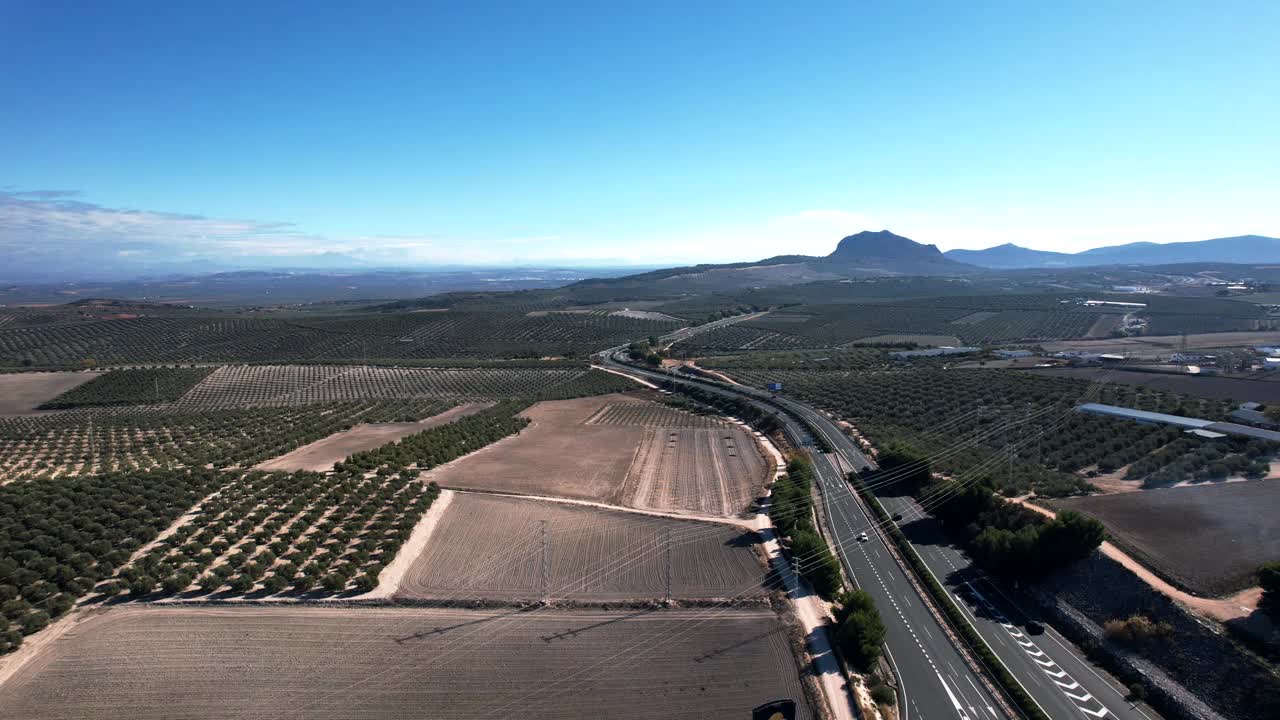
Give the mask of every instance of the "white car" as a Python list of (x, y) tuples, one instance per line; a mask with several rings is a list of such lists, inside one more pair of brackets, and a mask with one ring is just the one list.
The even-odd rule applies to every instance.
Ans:
[(867, 542), (869, 539), (867, 532), (861, 532), (857, 537), (858, 542)]

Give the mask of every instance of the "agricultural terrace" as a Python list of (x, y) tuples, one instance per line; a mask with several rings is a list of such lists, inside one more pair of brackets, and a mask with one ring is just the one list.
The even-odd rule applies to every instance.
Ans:
[(480, 399), (503, 399), (540, 393), (582, 378), (590, 372), (587, 368), (555, 369), (504, 368), (500, 369), (459, 369), (397, 368), (362, 366), (237, 365), (220, 367), (188, 392), (180, 401), (181, 406), (194, 409), (233, 407), (248, 405), (292, 405), (349, 400), (422, 398)]
[(122, 474), (8, 484), (0, 489), (0, 654), (15, 650), (24, 636), (38, 631), (72, 607), (74, 602), (129, 559), (132, 551), (149, 542), (196, 502), (232, 479), (235, 475), (199, 470)]
[(1113, 540), (1170, 581), (1200, 595), (1224, 595), (1255, 584), (1254, 572), (1264, 563), (1280, 560), (1280, 523), (1276, 522), (1274, 510), (1280, 500), (1280, 481), (1258, 481), (1160, 489), (1144, 492), (1062, 499), (1054, 502), (1055, 507), (1080, 511), (1103, 522)]
[(445, 411), (451, 403), (437, 400), (402, 400), (398, 401), (324, 403), (295, 407), (271, 407), (213, 410), (197, 412), (176, 409), (172, 406), (149, 406), (85, 409), (34, 417), (0, 418), (0, 483), (20, 479), (169, 467), (249, 467), (361, 423), (419, 420)]
[(112, 589), (143, 596), (156, 592), (170, 594), (269, 595), (288, 590), (295, 593), (365, 591), (375, 588), (381, 570), (389, 563), (438, 494), (438, 487), (419, 481), (418, 474), (519, 431), (528, 421), (516, 415), (522, 403), (503, 403), (455, 421), (427, 429), (377, 449), (355, 454), (335, 467), (334, 474), (305, 473), (246, 474), (203, 503), (199, 514), (120, 573), (120, 584)]
[(547, 589), (552, 600), (577, 603), (658, 600), (666, 596), (666, 535), (671, 537), (671, 597), (683, 600), (763, 599), (765, 570), (754, 532), (739, 527), (610, 510), (590, 506), (486, 494), (457, 493), (432, 531), (427, 547), (404, 577), (396, 597), (457, 601), (538, 601), (542, 596), (542, 550), (544, 522), (549, 573)]
[(523, 414), (533, 422), (529, 429), (464, 460), (433, 471), (428, 477), (445, 487), (563, 497), (697, 514), (732, 515), (742, 512), (767, 481), (768, 470), (752, 435), (729, 423), (717, 420), (714, 429), (702, 426), (709, 419), (646, 401), (643, 394), (612, 394), (570, 401), (538, 403)]
[(97, 377), (97, 373), (35, 372), (37, 373), (16, 373), (0, 374), (0, 417), (16, 415), (39, 414), (38, 407), (47, 401)]
[(31, 720), (87, 720), (125, 715), (136, 720), (213, 720), (231, 717), (399, 719), (428, 712), (434, 717), (647, 718), (695, 719), (744, 716), (755, 706), (783, 696), (797, 699), (800, 718), (812, 719), (786, 631), (770, 610), (717, 611), (713, 622), (700, 610), (620, 611), (587, 610), (525, 613), (447, 609), (279, 607), (200, 608), (132, 606), (85, 618), (76, 631), (53, 641), (0, 688), (0, 718)]
[[(1276, 453), (1275, 445), (1261, 441), (1207, 440), (1183, 434), (1176, 429), (1076, 413), (1073, 409), (1077, 403), (1089, 401), (1214, 419), (1224, 417), (1228, 407), (1222, 402), (1174, 395), (1126, 385), (1094, 383), (1040, 374), (978, 369), (905, 369), (879, 372), (766, 371), (744, 370), (730, 373), (739, 381), (760, 387), (769, 382), (783, 382), (786, 394), (829, 410), (852, 423), (876, 445), (903, 440), (926, 454), (947, 451), (933, 460), (935, 469), (952, 474), (973, 471), (993, 477), (1001, 491), (1014, 495), (1034, 491), (1043, 495), (1066, 495), (1088, 490), (1085, 471), (1120, 472), (1127, 478), (1157, 484), (1236, 475), (1258, 477), (1267, 474), (1266, 458)], [(1005, 453), (1010, 446), (1015, 450), (1012, 464)], [(1024, 421), (1007, 430), (1001, 424)]]
[(270, 318), (229, 315), (142, 317), (62, 324), (0, 328), (0, 366), (69, 367), (152, 363), (233, 362), (256, 361), (305, 362), (448, 358), (532, 358), (588, 355), (600, 348), (676, 329), (681, 323), (611, 315), (555, 313), (531, 318), (522, 312), (447, 310), (440, 312), (370, 313), (322, 317)]
[(89, 382), (75, 387), (42, 404), (40, 409), (61, 409), (85, 406), (126, 405), (169, 402), (178, 400), (213, 371), (211, 367), (192, 368), (155, 368), (119, 370), (100, 375)]

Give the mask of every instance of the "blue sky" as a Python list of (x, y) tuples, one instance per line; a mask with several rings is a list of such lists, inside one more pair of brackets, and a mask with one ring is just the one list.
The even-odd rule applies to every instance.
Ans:
[(624, 260), (643, 263), (750, 259), (785, 252), (826, 253), (843, 234), (884, 227), (945, 249), (1010, 243), (1066, 251), (1135, 240), (1172, 241), (1251, 233), (1280, 235), (1280, 3), (860, 3), (660, 3), (469, 3), (368, 7), (354, 3), (62, 3), (0, 2), (0, 252), (80, 251), (144, 257), (164, 253), (229, 257), (341, 252), (375, 263)]

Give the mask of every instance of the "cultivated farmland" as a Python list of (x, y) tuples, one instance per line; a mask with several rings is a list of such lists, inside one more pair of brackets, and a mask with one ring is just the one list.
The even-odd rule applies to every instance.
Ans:
[(122, 405), (169, 402), (180, 398), (214, 370), (209, 367), (191, 368), (152, 368), (120, 370), (106, 373), (85, 384), (76, 387), (43, 404), (41, 409), (59, 409), (83, 406)]
[[(1218, 401), (1185, 397), (1127, 385), (1096, 383), (1039, 373), (984, 369), (912, 368), (869, 372), (802, 370), (732, 370), (731, 375), (741, 382), (762, 388), (766, 382), (783, 382), (786, 394), (832, 411), (853, 424), (875, 444), (904, 441), (927, 453), (940, 452), (965, 436), (979, 439), (936, 457), (935, 468), (952, 474), (971, 471), (989, 475), (1004, 492), (1017, 495), (1031, 490), (1050, 496), (1076, 494), (1089, 488), (1083, 474), (1090, 467), (1105, 473), (1130, 465), (1125, 477), (1166, 484), (1186, 479), (1211, 478), (1221, 464), (1229, 472), (1256, 476), (1265, 469), (1261, 459), (1277, 450), (1265, 442), (1212, 441), (1186, 436), (1176, 429), (1075, 413), (1077, 403), (1092, 401), (1152, 411), (1223, 419), (1227, 408)], [(1013, 462), (994, 463), (1012, 446)], [(996, 429), (1006, 423), (1019, 423), (1006, 429)]]
[(39, 373), (22, 373), (0, 374), (0, 417), (16, 415), (36, 414), (39, 406), (55, 397), (97, 377), (98, 373), (72, 372), (41, 372)]
[(697, 719), (745, 716), (753, 706), (780, 697), (796, 698), (802, 718), (811, 718), (785, 629), (769, 610), (724, 610), (705, 623), (708, 610), (611, 611), (591, 610), (526, 613), (410, 608), (134, 608), (98, 614), (46, 647), (0, 689), (0, 718), (7, 720), (96, 720), (107, 716), (141, 720), (219, 720), (230, 717), (389, 719), (503, 717), (636, 719), (655, 717)]
[(643, 428), (587, 425), (586, 420), (608, 404), (644, 401), (628, 395), (608, 395), (591, 398), (540, 403), (522, 413), (533, 425), (517, 435), (460, 461), (433, 471), (427, 477), (445, 487), (550, 495), (622, 504), (624, 480), (644, 432)]
[(180, 405), (192, 408), (213, 408), (249, 405), (290, 405), (345, 400), (438, 397), (460, 399), (501, 399), (544, 392), (587, 375), (588, 369), (472, 368), (463, 369), (397, 368), (362, 366), (237, 365), (221, 367), (184, 396)]
[(439, 313), (369, 313), (320, 317), (270, 318), (215, 314), (100, 320), (79, 323), (0, 328), (0, 365), (33, 364), (37, 367), (153, 363), (272, 361), (281, 362), (350, 361), (465, 357), (478, 358), (536, 358), (550, 356), (581, 356), (610, 345), (675, 329), (680, 323), (609, 315), (554, 313), (539, 317), (526, 317), (523, 312), (479, 312), (452, 310)]
[(427, 547), (404, 577), (397, 597), (465, 602), (469, 600), (536, 601), (542, 597), (541, 562), (543, 524), (545, 520), (550, 598), (578, 603), (653, 600), (664, 598), (666, 583), (665, 549), (668, 529), (671, 535), (672, 597), (679, 599), (763, 598), (764, 565), (756, 550), (758, 540), (753, 532), (732, 526), (644, 515), (575, 504), (475, 493), (457, 493), (430, 536)]
[[(766, 481), (767, 469), (753, 438), (733, 425), (717, 421), (718, 429), (703, 426), (708, 419), (644, 401), (637, 396), (616, 394), (576, 400), (538, 403), (523, 414), (533, 421), (530, 428), (479, 453), (429, 473), (428, 477), (445, 487), (567, 497), (621, 505), (729, 516), (742, 511)], [(673, 429), (656, 424), (665, 421), (677, 423)]]
[(767, 479), (767, 466), (751, 435), (735, 426), (719, 429), (647, 429), (638, 454), (627, 477), (627, 496), (634, 507), (700, 514), (730, 516), (741, 512), (762, 492)]
[(398, 401), (325, 403), (302, 406), (228, 409), (197, 412), (180, 410), (170, 406), (143, 406), (81, 409), (35, 417), (0, 418), (0, 483), (25, 478), (158, 467), (251, 466), (363, 422), (412, 421), (438, 414), (450, 404), (431, 400), (402, 400)]
[(1280, 560), (1280, 523), (1276, 522), (1274, 509), (1280, 501), (1280, 481), (1255, 481), (1065, 499), (1055, 502), (1057, 507), (1081, 511), (1105, 523), (1114, 540), (1168, 578), (1200, 594), (1225, 594), (1253, 584), (1252, 573), (1264, 562)]
[(435, 426), (472, 414), (482, 409), (484, 405), (473, 403), (452, 408), (423, 420), (413, 422), (365, 423), (308, 444), (258, 465), (256, 469), (267, 471), (325, 471), (354, 453), (373, 449)]

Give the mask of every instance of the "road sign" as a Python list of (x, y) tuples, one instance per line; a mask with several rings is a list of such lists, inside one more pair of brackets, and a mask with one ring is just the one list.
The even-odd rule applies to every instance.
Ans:
[(770, 702), (753, 709), (752, 714), (752, 720), (794, 720), (796, 715), (796, 706), (794, 701), (787, 699)]
[(767, 389), (771, 391), (781, 391), (783, 388), (783, 384), (778, 382), (767, 383)]

